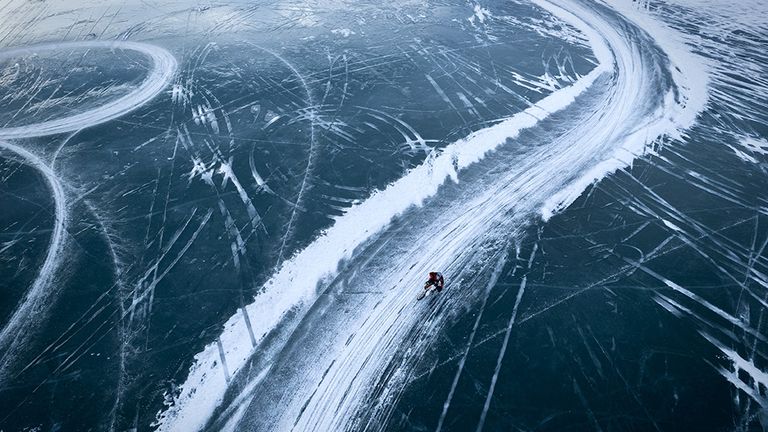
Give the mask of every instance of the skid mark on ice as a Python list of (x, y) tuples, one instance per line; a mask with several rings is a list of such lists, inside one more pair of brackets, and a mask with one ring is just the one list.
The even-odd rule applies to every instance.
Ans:
[[(490, 406), (493, 395), (506, 351), (513, 326), (517, 317), (518, 310), (524, 294), (527, 281), (527, 273), (522, 278), (515, 301), (502, 344), (497, 360), (495, 368), (487, 395), (483, 407), (479, 421), (476, 428), (476, 432), (482, 432)], [(530, 270), (532, 264), (539, 244), (535, 244), (528, 261), (528, 270)]]
[[(654, 299), (661, 307), (679, 318), (684, 316), (693, 318), (707, 328), (698, 330), (703, 337), (720, 351), (729, 365), (723, 366), (710, 363), (734, 388), (743, 392), (764, 409), (768, 409), (768, 374), (756, 365), (756, 358), (760, 356), (764, 358), (761, 364), (768, 359), (765, 353), (759, 354), (756, 349), (758, 341), (764, 345), (768, 344), (768, 340), (758, 330), (751, 327), (748, 321), (727, 312), (656, 273), (642, 266), (637, 267), (664, 283), (675, 291), (684, 295), (689, 300), (693, 300), (692, 306), (688, 307), (659, 292)], [(743, 339), (727, 327), (719, 324), (717, 320), (721, 320), (754, 338), (753, 350), (745, 357), (713, 335), (716, 332), (731, 340), (731, 344), (738, 346), (744, 343)], [(693, 310), (694, 305), (702, 306), (716, 316), (704, 316)]]
[(294, 226), (297, 220), (297, 212), (301, 207), (305, 195), (308, 191), (316, 157), (317, 149), (315, 125), (316, 125), (315, 103), (313, 97), (311, 88), (309, 87), (305, 78), (294, 65), (282, 56), (271, 50), (266, 48), (255, 46), (273, 56), (279, 60), (292, 71), (295, 76), (299, 79), (306, 94), (306, 100), (307, 112), (310, 122), (310, 140), (306, 166), (303, 175), (298, 194), (293, 206), (289, 220), (286, 227), (286, 231), (281, 242), (278, 254), (278, 265), (283, 261), (286, 245), (289, 239), (293, 234)]
[[(263, 229), (262, 219), (257, 211), (253, 202), (245, 189), (232, 169), (233, 157), (225, 155), (220, 148), (215, 146), (207, 140), (203, 139), (204, 144), (203, 148), (207, 148), (212, 156), (210, 163), (204, 163), (200, 154), (199, 146), (194, 143), (187, 127), (182, 125), (182, 129), (177, 130), (177, 142), (191, 155), (192, 171), (188, 174), (189, 182), (198, 177), (215, 192), (218, 198), (218, 205), (224, 224), (225, 231), (230, 239), (232, 258), (234, 264), (238, 272), (242, 270), (241, 265), (247, 261), (246, 239), (254, 235), (259, 227)], [(250, 231), (244, 237), (223, 197), (228, 183), (232, 184), (249, 217)], [(220, 175), (220, 185), (215, 180), (214, 175)], [(231, 127), (227, 120), (227, 128)], [(233, 137), (230, 145), (234, 144)]]
[[(763, 255), (768, 243), (768, 237), (760, 228), (766, 209), (754, 204), (756, 197), (746, 195), (739, 185), (722, 174), (695, 163), (685, 153), (685, 148), (671, 148), (666, 150), (671, 156), (651, 159), (653, 166), (696, 187), (695, 179), (706, 180), (711, 187), (701, 189), (718, 199), (736, 204), (735, 208), (754, 212), (754, 216), (745, 218), (725, 227), (711, 228), (705, 222), (698, 220), (694, 211), (687, 214), (647, 187), (640, 186), (646, 193), (632, 196), (628, 201), (636, 213), (660, 222), (670, 233), (670, 237), (654, 250), (660, 250), (673, 239), (679, 244), (675, 248), (685, 248), (700, 256), (708, 265), (708, 270), (717, 273), (724, 282), (720, 293), (731, 296), (730, 301), (724, 303), (707, 291), (697, 292), (697, 288), (686, 288), (650, 268), (659, 254), (652, 252), (637, 261), (623, 259), (672, 290), (670, 292), (658, 291), (652, 299), (663, 309), (678, 318), (685, 318), (696, 324), (699, 333), (724, 355), (713, 363), (709, 362), (736, 391), (735, 400), (740, 392), (748, 396), (747, 403), (739, 407), (749, 414), (751, 400), (765, 410), (766, 402), (765, 373), (758, 365), (764, 364), (767, 340), (762, 327), (768, 289), (768, 264)], [(729, 236), (728, 232), (734, 226), (751, 226), (753, 232), (749, 242), (741, 242)], [(676, 174), (672, 167), (681, 165), (681, 161), (695, 169)], [(759, 311), (759, 318), (756, 322), (751, 316), (754, 309)], [(636, 186), (641, 182), (629, 175), (629, 181)], [(621, 194), (627, 196), (628, 189), (620, 185)], [(723, 359), (727, 365), (720, 364)]]
[[(680, 241), (699, 255), (714, 269), (740, 289), (740, 293), (749, 295), (755, 301), (764, 307), (768, 307), (763, 290), (768, 289), (768, 268), (761, 254), (765, 249), (768, 239), (758, 244), (757, 236), (759, 215), (749, 219), (755, 223), (753, 243), (751, 247), (740, 244), (718, 230), (710, 228), (676, 208), (672, 204), (631, 176), (627, 176), (634, 184), (647, 192), (643, 195), (630, 198), (631, 208), (638, 214), (660, 222), (671, 231), (672, 237)], [(745, 201), (739, 207), (748, 209), (752, 207), (757, 214), (765, 214), (762, 210)], [(709, 190), (714, 196), (731, 202), (734, 198)], [(672, 175), (661, 163), (653, 165)], [(629, 194), (629, 190), (623, 186), (616, 186), (625, 194)], [(737, 202), (743, 202), (743, 198), (736, 196)], [(647, 262), (652, 257), (646, 257), (640, 261)], [(664, 166), (669, 162), (664, 161)]]
[(507, 258), (504, 254), (496, 265), (489, 281), (486, 285), (485, 295), (481, 304), (480, 309), (467, 342), (466, 348), (459, 362), (457, 371), (452, 382), (448, 395), (444, 403), (438, 423), (436, 428), (436, 432), (441, 431), (455, 391), (464, 368), (465, 363), (471, 348), (485, 309), (486, 304), (492, 288), (496, 283), (506, 263)]
[[(56, 299), (55, 277), (66, 252), (68, 207), (83, 199), (88, 192), (68, 202), (68, 196), (56, 171), (56, 162), (61, 151), (77, 133), (86, 128), (115, 119), (144, 105), (160, 93), (171, 80), (176, 70), (176, 60), (167, 50), (149, 44), (120, 41), (109, 42), (89, 41), (85, 42), (56, 43), (8, 49), (0, 52), (0, 59), (65, 50), (83, 50), (104, 49), (137, 51), (152, 60), (149, 72), (140, 85), (124, 96), (101, 105), (72, 115), (14, 128), (7, 123), (0, 131), (0, 136), (6, 138), (34, 137), (67, 132), (73, 132), (63, 139), (50, 158), (50, 165), (19, 145), (0, 141), (0, 149), (10, 151), (40, 172), (51, 187), (55, 209), (54, 228), (45, 260), (36, 279), (24, 296), (0, 334), (0, 379), (5, 381), (11, 372), (17, 377), (55, 353), (97, 319), (102, 322), (76, 347), (65, 356), (57, 360), (58, 366), (21, 402), (20, 406), (53, 377), (72, 367), (111, 331), (111, 324), (115, 318), (122, 322), (128, 312), (119, 299), (120, 308), (108, 313), (112, 295), (117, 291), (122, 298), (124, 288), (122, 281), (124, 265), (119, 258), (115, 244), (107, 226), (90, 202), (85, 203), (97, 221), (108, 245), (115, 271), (116, 283), (105, 292), (53, 342), (43, 349), (25, 365), (13, 365), (14, 357), (21, 352), (38, 327), (47, 317), (48, 310)], [(119, 334), (124, 343), (120, 347), (119, 375), (111, 421), (113, 427), (125, 388), (125, 360), (128, 338), (125, 326), (119, 325)], [(38, 113), (58, 91), (60, 87), (36, 108)], [(155, 271), (155, 277), (162, 279), (180, 256), (158, 276)], [(8, 370), (11, 366), (19, 368), (19, 372)], [(155, 291), (151, 288), (149, 304)], [(130, 310), (132, 320), (134, 308)], [(34, 95), (28, 98), (30, 103)]]
[(54, 204), (54, 227), (49, 243), (46, 257), (36, 279), (16, 308), (0, 333), (0, 381), (6, 378), (7, 370), (16, 355), (28, 339), (30, 332), (26, 327), (28, 322), (43, 319), (47, 309), (47, 305), (55, 294), (51, 288), (66, 243), (68, 216), (65, 191), (60, 179), (51, 168), (40, 158), (22, 147), (6, 142), (0, 141), (0, 150), (8, 151), (37, 170), (42, 175), (51, 191)]
[(146, 270), (143, 276), (139, 278), (132, 292), (131, 301), (126, 310), (128, 322), (130, 328), (137, 312), (148, 319), (151, 314), (155, 290), (156, 287), (174, 267), (189, 249), (212, 216), (213, 210), (209, 210), (202, 218), (199, 224), (189, 237), (185, 244), (171, 257), (167, 259), (176, 243), (186, 231), (191, 222), (195, 219), (196, 209), (194, 209), (185, 222), (171, 237), (165, 244), (161, 235), (160, 242), (161, 252), (155, 263)]
[(49, 135), (72, 131), (99, 124), (118, 118), (143, 105), (155, 97), (168, 85), (176, 71), (177, 65), (175, 58), (166, 50), (152, 45), (137, 42), (115, 41), (84, 41), (78, 42), (57, 43), (7, 49), (0, 52), (0, 59), (51, 51), (70, 50), (105, 49), (121, 49), (135, 51), (145, 55), (152, 60), (153, 64), (148, 75), (140, 86), (134, 91), (122, 97), (93, 109), (70, 116), (29, 125), (14, 127), (5, 127), (0, 129), (0, 138), (9, 139)]
[[(702, 336), (720, 350), (730, 364), (726, 367), (712, 365), (727, 381), (737, 389), (747, 394), (750, 398), (761, 406), (763, 410), (768, 409), (768, 374), (757, 366), (754, 358), (750, 359), (743, 356), (719, 340), (703, 331), (699, 331)], [(751, 356), (755, 357), (754, 352)]]
[[(585, 286), (575, 288), (572, 293), (537, 310), (529, 311), (517, 321), (519, 325), (526, 323), (535, 323), (539, 316), (549, 313), (555, 308), (588, 291), (601, 288), (608, 284), (633, 273), (637, 270), (637, 262), (618, 268), (615, 272)], [(661, 242), (653, 251), (646, 254), (645, 262), (665, 257), (686, 247), (685, 243), (672, 244), (673, 235)], [(691, 310), (683, 308), (676, 301), (668, 302), (669, 298), (660, 293), (653, 299), (667, 310), (676, 315), (681, 315), (682, 310)], [(502, 329), (474, 343), (473, 348), (480, 347), (499, 338), (507, 329)], [(460, 355), (454, 355), (434, 366), (438, 368), (444, 367), (458, 360)], [(723, 232), (745, 223), (745, 221), (741, 221), (722, 227), (717, 231)], [(425, 374), (415, 375), (414, 379), (423, 379)], [(700, 321), (711, 324), (711, 321), (700, 319)], [(641, 227), (647, 227), (649, 223), (643, 223)], [(696, 239), (701, 241), (703, 237)]]

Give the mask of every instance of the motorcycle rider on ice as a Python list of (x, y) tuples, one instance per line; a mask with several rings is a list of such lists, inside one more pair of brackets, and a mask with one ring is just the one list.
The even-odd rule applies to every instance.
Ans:
[(442, 274), (438, 272), (429, 272), (429, 278), (424, 287), (425, 290), (429, 288), (430, 286), (434, 286), (437, 292), (441, 292), (444, 286), (444, 278)]

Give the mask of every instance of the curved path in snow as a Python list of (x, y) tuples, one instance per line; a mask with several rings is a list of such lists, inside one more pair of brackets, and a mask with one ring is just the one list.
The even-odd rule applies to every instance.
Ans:
[(49, 287), (52, 281), (60, 260), (63, 249), (68, 216), (66, 206), (66, 197), (64, 188), (55, 172), (40, 158), (22, 147), (8, 142), (0, 141), (0, 156), (7, 156), (2, 153), (9, 152), (12, 158), (18, 158), (20, 162), (28, 165), (38, 171), (44, 178), (52, 194), (54, 206), (54, 224), (45, 259), (38, 273), (37, 277), (12, 315), (0, 332), (0, 379), (4, 378), (6, 368), (12, 359), (18, 342), (24, 341), (28, 334), (24, 327), (32, 317), (43, 312), (47, 306), (50, 295)]
[(171, 53), (162, 48), (144, 43), (121, 41), (86, 41), (54, 43), (15, 48), (0, 52), (0, 59), (39, 54), (59, 50), (118, 49), (135, 51), (143, 54), (152, 60), (151, 69), (139, 87), (127, 95), (75, 115), (27, 125), (0, 129), (0, 155), (8, 151), (11, 157), (36, 169), (45, 179), (51, 191), (55, 208), (54, 225), (45, 259), (36, 279), (27, 291), (0, 332), (0, 382), (5, 380), (17, 354), (34, 334), (35, 325), (44, 320), (51, 303), (55, 298), (55, 276), (60, 265), (67, 241), (67, 226), (68, 218), (67, 197), (61, 180), (52, 167), (41, 158), (23, 147), (2, 139), (36, 137), (78, 130), (97, 125), (119, 117), (144, 105), (157, 95), (171, 82), (177, 67), (177, 62)]
[(150, 72), (137, 89), (126, 95), (102, 105), (87, 110), (78, 114), (37, 123), (15, 127), (0, 128), (0, 139), (10, 139), (43, 136), (73, 131), (100, 124), (119, 117), (145, 104), (161, 92), (170, 82), (177, 68), (177, 63), (175, 57), (165, 49), (145, 43), (122, 41), (81, 41), (43, 44), (25, 47), (13, 48), (0, 52), (0, 60), (26, 55), (36, 55), (63, 50), (116, 49), (133, 51), (146, 55), (152, 62)]
[[(670, 31), (623, 2), (613, 6), (619, 10), (573, 1), (535, 2), (587, 35), (600, 65), (572, 86), (555, 92), (526, 111), (447, 147), (445, 151), (339, 218), (330, 230), (280, 268), (257, 298), (244, 312), (258, 328), (248, 329), (240, 313), (229, 319), (221, 336), (200, 354), (174, 406), (159, 417), (160, 430), (302, 430), (323, 431), (375, 429), (387, 423), (388, 409), (399, 388), (407, 382), (408, 364), (391, 357), (403, 346), (411, 347), (409, 356), (417, 356), (428, 329), (420, 327), (430, 310), (414, 300), (427, 271), (440, 268), (452, 285), (439, 300), (457, 307), (477, 300), (508, 243), (540, 214), (546, 218), (571, 203), (588, 185), (615, 170), (627, 166), (653, 139), (691, 127), (706, 98), (706, 77), (698, 74), (703, 68)], [(434, 242), (441, 245), (438, 254), (427, 250)], [(258, 347), (251, 346), (249, 332), (257, 336)]]

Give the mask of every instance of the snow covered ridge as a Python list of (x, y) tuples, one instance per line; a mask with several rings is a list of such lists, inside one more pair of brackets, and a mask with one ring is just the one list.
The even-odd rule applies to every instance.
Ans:
[[(198, 430), (204, 427), (210, 416), (223, 399), (230, 378), (240, 370), (257, 347), (262, 337), (275, 327), (289, 311), (304, 308), (316, 299), (316, 288), (321, 281), (334, 275), (340, 262), (351, 257), (354, 249), (388, 225), (393, 217), (433, 196), (448, 179), (458, 182), (458, 171), (478, 161), (511, 138), (516, 138), (523, 129), (533, 127), (550, 115), (567, 107), (604, 74), (617, 74), (622, 76), (621, 86), (610, 95), (606, 103), (620, 104), (633, 99), (633, 91), (643, 87), (642, 61), (637, 61), (640, 54), (621, 38), (620, 32), (591, 9), (577, 2), (536, 0), (535, 3), (579, 30), (587, 37), (599, 63), (594, 70), (571, 86), (552, 93), (535, 105), (491, 127), (478, 131), (446, 148), (400, 179), (351, 209), (309, 246), (284, 263), (266, 284), (252, 303), (228, 320), (221, 335), (196, 356), (188, 377), (173, 405), (158, 416), (159, 430)], [(707, 78), (701, 60), (690, 53), (678, 36), (643, 11), (636, 10), (630, 1), (610, 5), (651, 35), (668, 57), (677, 93), (670, 91), (663, 103), (650, 118), (635, 119), (640, 126), (628, 134), (616, 137), (612, 129), (595, 131), (616, 143), (614, 153), (608, 160), (597, 160), (587, 174), (570, 182), (569, 186), (547, 200), (541, 212), (545, 218), (570, 204), (588, 185), (615, 170), (629, 165), (634, 157), (643, 153), (647, 144), (661, 136), (678, 134), (692, 124), (705, 103)], [(633, 106), (608, 106), (601, 107), (608, 129), (631, 114)], [(252, 335), (256, 341), (256, 347), (251, 343)], [(250, 317), (250, 328), (244, 314)]]

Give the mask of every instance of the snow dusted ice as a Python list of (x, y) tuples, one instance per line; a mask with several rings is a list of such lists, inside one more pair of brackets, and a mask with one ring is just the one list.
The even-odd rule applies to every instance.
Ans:
[[(0, 345), (0, 427), (125, 430), (339, 430), (660, 429), (752, 428), (765, 426), (765, 258), (766, 57), (763, 52), (768, 24), (747, 9), (700, 1), (600, 2), (570, 0), (440, 4), (385, 4), (195, 5), (173, 2), (149, 9), (145, 4), (30, 5), (16, 0), (1, 11), (0, 97), (5, 101), (0, 138), (3, 208), (0, 252), (3, 287)], [(447, 290), (420, 303), (414, 301), (428, 270), (445, 274)], [(721, 408), (701, 416), (702, 402)]]

